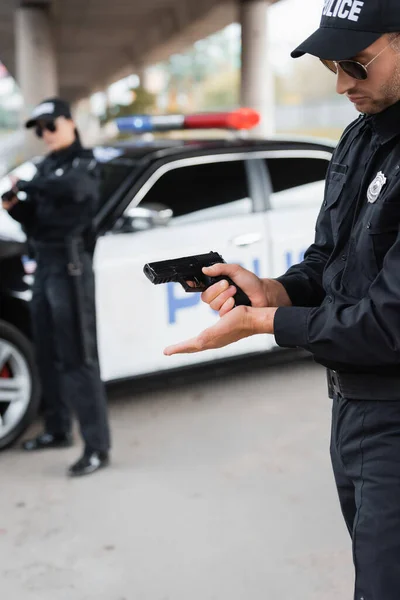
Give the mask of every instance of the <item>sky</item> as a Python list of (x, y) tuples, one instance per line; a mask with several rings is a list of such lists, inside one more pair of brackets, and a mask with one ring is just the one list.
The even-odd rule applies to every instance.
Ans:
[(273, 63), (274, 67), (277, 71), (286, 72), (290, 67), (292, 60), (289, 53), (319, 27), (322, 12), (323, 0), (283, 0), (271, 6), (269, 10), (269, 15), (268, 34), (270, 38), (270, 57)]
[(281, 0), (269, 8), (270, 22), (270, 33), (274, 41), (279, 41), (282, 37), (295, 43), (299, 42), (305, 37), (319, 27), (322, 12), (323, 0)]

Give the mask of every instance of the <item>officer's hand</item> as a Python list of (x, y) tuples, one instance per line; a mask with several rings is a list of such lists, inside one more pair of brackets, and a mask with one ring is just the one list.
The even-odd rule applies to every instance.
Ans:
[(19, 202), (17, 201), (19, 201), (16, 195), (13, 195), (15, 196), (5, 198), (3, 195), (2, 202), (2, 208), (7, 211), (8, 211)]
[[(238, 265), (221, 263), (208, 267), (203, 268), (203, 272), (207, 275), (213, 277), (226, 275), (239, 286), (242, 290), (249, 298), (253, 307), (257, 308), (270, 307), (291, 306), (291, 301), (283, 285), (277, 281), (272, 279), (261, 279), (253, 273)], [(212, 309), (218, 311), (221, 317), (234, 308), (235, 302), (233, 297), (236, 293), (237, 289), (226, 281), (220, 281), (207, 289), (202, 294), (202, 299), (205, 303), (209, 304)]]
[[(236, 264), (228, 264), (223, 263), (203, 268), (203, 273), (210, 277), (226, 276), (236, 283), (249, 298), (253, 307), (265, 307), (269, 305), (263, 281), (253, 273)], [(211, 286), (203, 292), (201, 297), (204, 302), (210, 305), (213, 310), (218, 311), (221, 317), (234, 308), (235, 302), (233, 297), (236, 293), (236, 287), (232, 286), (225, 279)]]
[(257, 334), (274, 334), (274, 319), (277, 308), (259, 308), (240, 306), (233, 311), (231, 311), (220, 319), (211, 327), (205, 330), (195, 337), (180, 343), (165, 348), (164, 353), (167, 357), (175, 354), (192, 353), (213, 349), (221, 348), (245, 338)]

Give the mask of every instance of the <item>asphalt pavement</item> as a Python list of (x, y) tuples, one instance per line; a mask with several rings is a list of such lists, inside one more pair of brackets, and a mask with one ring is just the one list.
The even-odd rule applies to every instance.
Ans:
[(113, 433), (112, 467), (78, 481), (65, 478), (65, 468), (80, 454), (79, 440), (74, 448), (26, 455), (17, 447), (0, 454), (0, 562), (1, 598), (12, 600), (322, 600), (352, 599), (353, 574), (350, 542), (340, 512), (329, 461), (330, 402), (327, 397), (324, 370), (307, 359), (280, 365), (250, 365), (239, 370), (234, 366), (209, 376), (207, 370), (194, 377), (162, 379), (153, 387), (133, 382), (110, 390), (110, 410)]

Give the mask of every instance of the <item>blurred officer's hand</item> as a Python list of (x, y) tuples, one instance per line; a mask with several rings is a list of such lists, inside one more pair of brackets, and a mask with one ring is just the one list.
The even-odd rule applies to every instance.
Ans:
[[(291, 302), (282, 284), (272, 279), (261, 279), (253, 273), (236, 264), (228, 264), (223, 263), (203, 268), (203, 273), (210, 277), (226, 276), (236, 283), (250, 299), (252, 306), (256, 308), (286, 306), (290, 306)], [(230, 286), (227, 281), (220, 281), (207, 289), (202, 294), (202, 299), (205, 303), (209, 304), (212, 309), (218, 311), (221, 317), (226, 314), (234, 308), (235, 304), (233, 296), (235, 295), (237, 290), (234, 286)]]
[(2, 195), (2, 207), (7, 211), (8, 211), (19, 202), (15, 190), (11, 190)]

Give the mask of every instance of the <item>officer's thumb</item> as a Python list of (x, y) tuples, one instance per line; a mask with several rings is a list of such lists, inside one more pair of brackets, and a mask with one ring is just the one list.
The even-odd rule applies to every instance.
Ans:
[[(213, 265), (209, 267), (205, 267), (202, 269), (203, 273), (209, 276), (217, 276), (222, 274), (226, 274), (226, 269), (227, 265), (223, 263), (219, 263)], [(225, 266), (225, 270), (224, 272), (224, 268)]]

